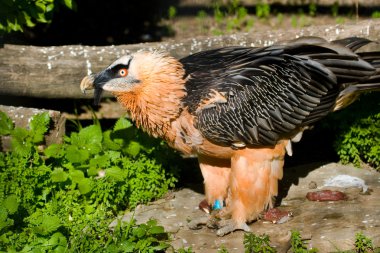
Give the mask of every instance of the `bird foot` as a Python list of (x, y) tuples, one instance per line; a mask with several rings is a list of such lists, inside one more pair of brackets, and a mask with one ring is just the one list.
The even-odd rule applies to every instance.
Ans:
[(229, 220), (221, 220), (218, 225), (219, 225), (219, 228), (216, 233), (219, 236), (223, 236), (237, 230), (242, 230), (246, 232), (251, 232), (251, 230), (249, 226), (245, 223), (244, 222), (240, 223), (238, 223), (235, 221), (231, 219), (227, 219)]
[(203, 217), (199, 217), (190, 221), (188, 224), (189, 229), (196, 230), (201, 229), (204, 225), (208, 224), (207, 223), (210, 218), (209, 216), (201, 216)]
[(193, 230), (201, 229), (204, 225), (211, 229), (217, 229), (217, 230), (216, 234), (219, 236), (223, 236), (237, 230), (242, 230), (246, 232), (250, 232), (251, 230), (247, 224), (243, 222), (242, 223), (238, 223), (235, 221), (231, 219), (221, 219), (217, 217), (214, 215), (209, 215), (211, 216), (206, 216), (200, 217), (191, 221), (188, 223), (188, 227)]
[(221, 219), (220, 220), (218, 213), (221, 211), (212, 211), (210, 215), (208, 215), (196, 218), (192, 220), (188, 223), (188, 227), (193, 230), (199, 229), (203, 227), (203, 226), (207, 226), (208, 228), (217, 229), (219, 228), (219, 225), (218, 225)]

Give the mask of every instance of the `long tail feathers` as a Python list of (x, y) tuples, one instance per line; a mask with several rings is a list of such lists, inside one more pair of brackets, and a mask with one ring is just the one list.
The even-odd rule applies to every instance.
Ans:
[(378, 83), (373, 83), (357, 84), (348, 86), (348, 87), (341, 91), (337, 100), (334, 108), (333, 111), (336, 111), (342, 109), (346, 107), (352, 103), (359, 97), (361, 93), (366, 92), (376, 91), (380, 91), (380, 82), (376, 82)]
[[(357, 52), (356, 54), (364, 61), (370, 64), (376, 71), (369, 77), (364, 80), (360, 80), (358, 84), (347, 84), (346, 86), (340, 93), (334, 108), (334, 112), (343, 108), (344, 108), (354, 102), (363, 92), (380, 91), (380, 51), (376, 51), (372, 52)], [(360, 48), (370, 43), (375, 42), (364, 38), (351, 37), (344, 39), (331, 42), (337, 44), (344, 46), (348, 48), (354, 52)]]
[(341, 45), (350, 49), (354, 52), (360, 48), (372, 42), (374, 42), (370, 40), (365, 38), (355, 37), (350, 37), (348, 38), (337, 40), (332, 41), (332, 43)]

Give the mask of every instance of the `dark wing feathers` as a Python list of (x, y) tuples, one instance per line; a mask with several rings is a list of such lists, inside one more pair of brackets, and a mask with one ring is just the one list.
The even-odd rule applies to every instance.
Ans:
[[(367, 43), (366, 40), (344, 40), (328, 43), (324, 40), (310, 39), (311, 40), (296, 41), (291, 44), (271, 46), (262, 48), (230, 47), (206, 51), (189, 56), (180, 60), (186, 70), (187, 84), (186, 82), (187, 95), (184, 99), (184, 103), (188, 108), (189, 112), (196, 116), (196, 126), (207, 139), (218, 144), (238, 147), (242, 145), (257, 146), (274, 146), (279, 139), (289, 138), (302, 128), (317, 121), (328, 114), (334, 106), (343, 81), (356, 82), (368, 79), (370, 75), (375, 73), (374, 67), (369, 63), (361, 59), (352, 51)], [(213, 98), (222, 95), (225, 99), (221, 103)], [(363, 55), (368, 58), (372, 56)]]

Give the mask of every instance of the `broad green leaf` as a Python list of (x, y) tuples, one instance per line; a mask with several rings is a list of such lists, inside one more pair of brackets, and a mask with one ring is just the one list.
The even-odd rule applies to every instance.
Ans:
[(137, 227), (133, 232), (133, 233), (136, 237), (141, 238), (145, 236), (146, 235), (146, 231), (144, 227), (143, 229), (140, 225), (140, 227)]
[(42, 223), (38, 226), (33, 229), (37, 234), (46, 235), (47, 235), (57, 230), (62, 225), (60, 219), (59, 220), (58, 216), (52, 215), (43, 215), (42, 219)]
[(92, 205), (86, 205), (85, 208), (85, 213), (87, 214), (91, 214), (95, 212), (96, 208)]
[(55, 170), (51, 172), (51, 180), (54, 182), (65, 182), (68, 178), (68, 174), (62, 169), (64, 168), (55, 168), (57, 169), (53, 169)]
[(31, 27), (37, 26), (35, 25), (37, 24), (33, 23), (32, 19), (28, 14), (27, 12), (26, 14), (26, 11), (21, 12), (23, 13), (25, 21), (26, 26)]
[(46, 11), (46, 7), (45, 4), (39, 1), (36, 1), (35, 4), (37, 8), (38, 6), (39, 11), (43, 13), (44, 12)]
[(84, 173), (80, 170), (73, 170), (75, 171), (71, 171), (69, 172), (71, 179), (74, 183), (78, 183), (85, 178), (84, 175)]
[(136, 243), (135, 242), (127, 241), (122, 244), (124, 244), (123, 246), (123, 250), (128, 253), (133, 252), (135, 252), (136, 248), (135, 250)]
[(85, 148), (89, 153), (94, 154), (101, 152), (102, 148), (102, 143), (103, 135), (101, 129), (99, 125), (92, 125), (82, 129), (78, 134), (79, 141), (80, 145), (76, 145), (80, 148)]
[(45, 112), (44, 113), (38, 114), (32, 117), (32, 118), (29, 125), (30, 126), (31, 134), (33, 137), (33, 142), (36, 143), (42, 142), (44, 138), (44, 134), (47, 132), (50, 121), (49, 113)]
[(56, 247), (55, 247), (53, 251), (51, 252), (58, 253), (66, 253), (67, 251), (67, 245), (62, 246), (60, 245)]
[(111, 140), (111, 135), (112, 131), (110, 130), (108, 130), (103, 133), (103, 144), (106, 149), (116, 150), (120, 150), (123, 143), (124, 142), (119, 140), (115, 141), (112, 138)]
[(41, 23), (47, 23), (48, 22), (45, 16), (45, 13), (38, 13), (37, 21)]
[(6, 162), (5, 161), (5, 157), (7, 157), (5, 153), (1, 152), (0, 153), (0, 168), (3, 167), (5, 167)]
[(8, 214), (7, 210), (4, 206), (0, 206), (0, 222), (2, 222), (6, 220), (8, 216)]
[(113, 178), (118, 181), (121, 181), (125, 180), (125, 176), (124, 172), (121, 168), (114, 166), (107, 169), (106, 170), (106, 176)]
[(73, 9), (73, 1), (71, 0), (64, 0), (65, 6), (69, 8), (69, 9)]
[(105, 154), (106, 158), (107, 156), (108, 158), (111, 162), (117, 163), (117, 162), (120, 158), (121, 157), (121, 153), (117, 151), (106, 151)]
[(59, 158), (63, 156), (64, 154), (62, 147), (62, 144), (51, 144), (51, 145), (47, 147), (44, 151), (44, 153), (48, 158), (52, 157), (53, 158)]
[(86, 161), (89, 157), (89, 151), (85, 149), (78, 149), (78, 147), (76, 146), (71, 145), (67, 147), (66, 152), (66, 158), (72, 163), (82, 163)]
[(123, 117), (121, 118), (116, 122), (113, 130), (115, 131), (128, 128), (132, 126), (132, 123), (128, 120), (125, 118)]
[(53, 11), (54, 7), (54, 3), (51, 3), (47, 5), (46, 8), (46, 12), (50, 12)]
[(12, 137), (11, 142), (12, 150), (17, 154), (24, 157), (30, 155), (33, 146), (29, 139), (28, 141), (29, 135), (29, 131), (25, 129), (16, 127), (12, 132)]
[(4, 200), (3, 204), (4, 206), (7, 210), (9, 214), (15, 214), (13, 213), (17, 212), (19, 204), (17, 200), (17, 196), (13, 194), (11, 195), (10, 195)]
[(83, 140), (87, 144), (101, 144), (102, 140), (102, 133), (101, 129), (99, 125), (92, 125), (82, 129), (78, 134), (79, 138)]
[(158, 225), (157, 224), (157, 220), (154, 219), (150, 219), (150, 220), (146, 222), (147, 225), (151, 227)]
[(148, 231), (152, 234), (161, 234), (165, 233), (165, 231), (163, 227), (161, 226), (154, 226)]
[(141, 146), (138, 142), (134, 141), (130, 141), (126, 149), (125, 150), (126, 153), (134, 157), (139, 154), (140, 150), (141, 150)]
[(51, 237), (50, 236), (49, 243), (50, 245), (59, 246), (65, 246), (66, 248), (67, 244), (67, 240), (65, 236), (61, 233), (59, 232), (54, 233)]
[(5, 207), (4, 207), (0, 205), (0, 231), (5, 228), (13, 225), (14, 223), (14, 221), (13, 220), (8, 218), (8, 213)]
[(100, 169), (99, 169), (95, 167), (90, 167), (87, 172), (89, 176), (97, 176)]
[(89, 193), (92, 189), (92, 184), (91, 186), (92, 182), (91, 179), (87, 178), (85, 178), (81, 179), (78, 183), (78, 188), (81, 194), (85, 194)]
[(170, 247), (170, 244), (162, 242), (160, 242), (160, 244), (156, 246), (152, 247), (152, 250), (155, 252), (164, 252), (164, 250)]
[(14, 127), (12, 120), (7, 116), (4, 112), (0, 111), (0, 136), (5, 135), (9, 135), (13, 129)]
[(100, 155), (90, 160), (90, 165), (91, 167), (104, 168), (109, 167), (110, 163), (110, 158), (105, 155)]

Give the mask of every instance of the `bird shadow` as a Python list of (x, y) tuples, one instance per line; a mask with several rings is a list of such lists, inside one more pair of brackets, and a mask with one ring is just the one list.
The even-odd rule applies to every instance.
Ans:
[(298, 185), (299, 183), (300, 178), (304, 178), (308, 176), (308, 174), (324, 165), (331, 162), (329, 161), (318, 161), (320, 162), (315, 162), (289, 167), (284, 168), (284, 175), (283, 179), (279, 181), (279, 193), (277, 197), (276, 196), (275, 206), (280, 206), (283, 199), (287, 197), (288, 193), (289, 190), (292, 185)]

